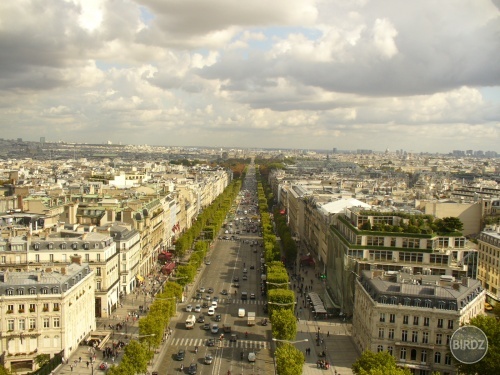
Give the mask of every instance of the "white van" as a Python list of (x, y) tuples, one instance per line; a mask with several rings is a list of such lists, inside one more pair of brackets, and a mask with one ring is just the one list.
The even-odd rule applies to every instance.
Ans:
[(195, 325), (196, 319), (197, 318), (193, 315), (189, 315), (186, 320), (185, 323), (186, 330), (187, 329), (193, 329)]
[(238, 317), (245, 317), (245, 309), (241, 308), (238, 310)]

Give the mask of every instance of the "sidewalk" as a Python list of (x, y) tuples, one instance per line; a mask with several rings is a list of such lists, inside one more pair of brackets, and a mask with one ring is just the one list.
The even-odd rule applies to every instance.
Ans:
[[(325, 320), (315, 320), (309, 308), (303, 306), (303, 300), (304, 296), (301, 296), (299, 287), (302, 281), (294, 280), (292, 278), (293, 271), (288, 270), (291, 282), (291, 287), (298, 297), (297, 304), (298, 329), (297, 340), (308, 339), (308, 342), (297, 343), (296, 347), (306, 353), (306, 349), (310, 349), (310, 354), (306, 354), (306, 362), (303, 367), (303, 375), (315, 375), (328, 373), (333, 374), (349, 375), (353, 374), (351, 367), (360, 355), (351, 338), (352, 326), (350, 322), (345, 322), (340, 318), (333, 318)], [(314, 277), (317, 271), (313, 268), (309, 267), (305, 267), (298, 275), (304, 278), (303, 284), (311, 287), (310, 291), (315, 292), (321, 297), (325, 294), (324, 286), (320, 279)], [(317, 368), (317, 362), (320, 358), (330, 363), (330, 367), (328, 370)], [(317, 357), (322, 351), (326, 351), (326, 358)], [(321, 341), (319, 347), (316, 340), (318, 333)]]

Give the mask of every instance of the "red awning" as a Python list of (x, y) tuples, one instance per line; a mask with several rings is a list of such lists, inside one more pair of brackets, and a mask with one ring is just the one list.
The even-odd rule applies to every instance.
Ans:
[(161, 271), (162, 271), (163, 274), (170, 274), (175, 268), (175, 262), (170, 262), (172, 263), (168, 263), (163, 266)]

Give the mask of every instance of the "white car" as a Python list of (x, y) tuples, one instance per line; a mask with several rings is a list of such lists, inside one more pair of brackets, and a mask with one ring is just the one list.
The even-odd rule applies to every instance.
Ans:
[(192, 312), (192, 308), (193, 310), (192, 304), (191, 306), (190, 304), (186, 306), (186, 312)]
[(219, 328), (218, 324), (213, 324), (211, 328), (211, 332), (215, 334), (217, 334), (219, 332)]
[(196, 305), (195, 308), (195, 310), (193, 311), (197, 312), (201, 312), (201, 306), (200, 305)]
[(211, 308), (210, 306), (207, 313), (209, 316), (213, 316), (215, 313), (215, 309), (212, 305)]
[(200, 287), (199, 290), (200, 293), (204, 293), (205, 291), (205, 287)]
[(256, 353), (254, 352), (250, 352), (248, 355), (248, 361), (251, 362), (255, 362), (256, 360)]
[(214, 301), (213, 300), (211, 306), (215, 309), (217, 309), (218, 305), (218, 302)]

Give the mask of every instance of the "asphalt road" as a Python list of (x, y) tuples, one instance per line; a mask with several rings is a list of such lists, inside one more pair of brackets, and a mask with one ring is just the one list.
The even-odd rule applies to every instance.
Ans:
[[(260, 294), (261, 272), (260, 255), (263, 249), (259, 246), (252, 246), (244, 240), (262, 242), (262, 238), (255, 233), (238, 234), (241, 240), (215, 240), (214, 248), (209, 255), (210, 265), (204, 266), (195, 290), (190, 290), (187, 300), (179, 306), (179, 314), (170, 343), (166, 348), (161, 363), (158, 367), (160, 375), (181, 373), (180, 368), (183, 363), (185, 374), (191, 362), (198, 364), (197, 374), (230, 374), (274, 374), (273, 359), (271, 355), (271, 340), (270, 325), (262, 326), (260, 321), (268, 315), (263, 313), (264, 298)], [(219, 300), (216, 314), (221, 314), (220, 329), (224, 325), (230, 325), (237, 338), (237, 342), (230, 342), (228, 333), (220, 340), (222, 331), (216, 334), (202, 328), (203, 323), (196, 323), (195, 328), (187, 331), (184, 323), (188, 315), (193, 314), (198, 318), (200, 313), (184, 311), (187, 305), (195, 306), (203, 303), (208, 293), (202, 293), (202, 299), (197, 299), (196, 294), (200, 287), (215, 289), (210, 297), (218, 296)], [(246, 324), (248, 311), (256, 313), (256, 325), (250, 327)], [(240, 296), (243, 291), (255, 294), (255, 300), (241, 301)], [(202, 308), (201, 312), (205, 315), (205, 323), (215, 324), (215, 316), (207, 316), (208, 308)], [(187, 352), (184, 361), (175, 361), (175, 355), (181, 348)], [(204, 364), (205, 354), (211, 354), (214, 358), (213, 363), (209, 365)], [(256, 354), (256, 362), (248, 362), (248, 355), (251, 351)], [(239, 308), (245, 308), (245, 318), (238, 317)], [(206, 346), (209, 338), (215, 339), (215, 347)], [(235, 288), (233, 278), (239, 277), (239, 288)], [(220, 294), (223, 289), (228, 291), (228, 295)], [(244, 280), (244, 267), (248, 279)], [(195, 346), (200, 347), (195, 354)], [(244, 337), (247, 331), (249, 337)]]

